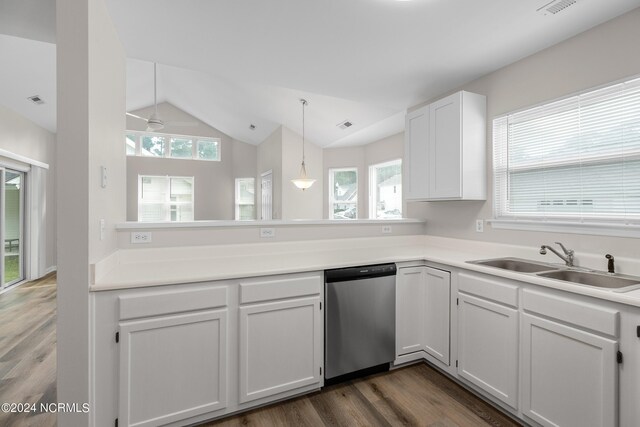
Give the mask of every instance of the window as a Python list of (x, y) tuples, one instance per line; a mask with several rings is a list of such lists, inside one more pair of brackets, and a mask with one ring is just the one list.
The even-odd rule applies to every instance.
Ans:
[(219, 138), (209, 138), (153, 133), (145, 133), (128, 131), (125, 135), (125, 147), (127, 156), (138, 156), (183, 159), (191, 159), (211, 161), (221, 161), (220, 146), (221, 142)]
[(165, 149), (165, 139), (163, 136), (147, 135), (143, 135), (140, 137), (141, 151), (142, 156), (164, 157)]
[(203, 160), (220, 160), (219, 149), (219, 141), (210, 139), (199, 139), (197, 145), (197, 158)]
[(357, 168), (343, 168), (339, 169), (329, 169), (329, 219), (357, 219), (357, 195), (358, 189)]
[(248, 178), (237, 178), (235, 181), (235, 220), (251, 220), (255, 219), (255, 178), (252, 177)]
[(369, 166), (369, 197), (370, 201), (369, 208), (369, 217), (373, 219), (402, 218), (402, 183), (401, 160), (400, 159), (392, 161)]
[(591, 222), (632, 223), (640, 224), (640, 78), (588, 92), (495, 119), (493, 124), (494, 154), (494, 216), (499, 219), (526, 219), (540, 221), (549, 220), (583, 224)]
[(193, 158), (193, 140), (189, 138), (179, 137), (171, 137), (170, 142), (170, 149), (172, 158)]
[(142, 222), (185, 221), (194, 221), (193, 206), (193, 197), (194, 177), (160, 176), (139, 176), (138, 196), (138, 221)]

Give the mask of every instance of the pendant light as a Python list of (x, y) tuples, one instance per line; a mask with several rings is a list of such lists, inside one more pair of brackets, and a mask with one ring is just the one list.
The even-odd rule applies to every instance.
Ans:
[(290, 181), (298, 188), (304, 191), (306, 189), (311, 187), (316, 180), (314, 179), (307, 178), (307, 174), (305, 164), (305, 153), (304, 149), (305, 141), (305, 120), (304, 116), (305, 112), (305, 108), (309, 103), (304, 99), (300, 99), (302, 106), (302, 160), (299, 178)]

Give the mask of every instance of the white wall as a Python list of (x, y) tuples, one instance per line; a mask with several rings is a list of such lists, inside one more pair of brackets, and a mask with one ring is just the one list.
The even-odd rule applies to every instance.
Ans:
[(324, 185), (323, 168), (323, 149), (305, 139), (305, 163), (308, 177), (317, 180), (310, 188), (303, 191), (294, 186), (291, 180), (299, 177), (302, 158), (302, 136), (283, 126), (282, 131), (282, 219), (323, 219), (323, 189)]
[[(103, 0), (57, 0), (56, 5), (57, 33), (57, 147), (58, 217), (57, 356), (57, 398), (59, 402), (78, 403), (90, 402), (91, 392), (91, 314), (89, 301), (90, 265), (117, 250), (117, 236), (114, 225), (125, 219), (125, 158), (122, 139), (125, 128), (125, 53), (119, 41)], [(57, 424), (72, 427), (89, 425), (92, 414), (59, 412)], [(107, 188), (100, 187), (100, 166), (107, 166), (109, 180)], [(100, 238), (100, 218), (105, 220), (104, 239)], [(100, 409), (92, 406), (92, 413)]]
[(56, 135), (44, 129), (22, 116), (0, 105), (0, 148), (50, 165), (46, 173), (47, 177), (46, 200), (46, 267), (51, 268), (56, 266), (56, 192), (55, 143)]
[[(195, 184), (194, 191), (194, 220), (228, 220), (234, 218), (235, 177), (255, 177), (257, 150), (255, 146), (236, 140), (172, 105), (168, 103), (158, 104), (158, 112), (164, 121), (194, 122), (196, 126), (183, 127), (167, 125), (161, 132), (172, 134), (183, 134), (216, 138), (221, 139), (221, 162), (127, 156), (127, 221), (137, 221), (138, 201), (138, 175), (158, 175), (193, 176)], [(145, 122), (127, 116), (127, 129), (143, 131), (147, 128)], [(142, 117), (149, 117), (154, 107), (134, 111), (133, 113)]]
[(488, 161), (487, 170), (488, 193), (486, 202), (447, 202), (409, 203), (409, 217), (427, 218), (427, 233), (434, 235), (509, 243), (514, 242), (534, 246), (561, 241), (578, 251), (602, 252), (604, 269), (604, 254), (609, 252), (615, 255), (638, 256), (638, 239), (568, 234), (499, 230), (486, 227), (484, 233), (475, 233), (474, 220), (492, 218), (492, 118), (508, 112), (628, 77), (640, 74), (640, 57), (637, 53), (640, 36), (640, 8), (630, 12), (563, 42), (494, 72), (459, 88), (487, 96), (487, 157)]
[[(351, 147), (333, 148), (325, 148), (323, 151), (323, 162), (324, 178), (328, 184), (328, 174), (330, 168), (356, 167), (358, 171), (358, 218), (369, 218), (368, 206), (369, 206), (368, 188), (369, 182), (369, 166), (394, 160), (402, 159), (404, 151), (404, 133), (400, 133), (365, 145)], [(323, 218), (328, 218), (329, 212), (328, 200), (329, 192), (328, 185), (325, 185), (323, 197)], [(406, 214), (403, 208), (403, 217), (411, 217)]]
[(257, 219), (260, 219), (261, 207), (261, 175), (271, 170), (273, 174), (272, 191), (272, 207), (273, 205), (272, 219), (282, 219), (282, 192), (281, 194), (282, 185), (282, 126), (280, 126), (264, 141), (257, 146), (257, 159), (256, 204)]

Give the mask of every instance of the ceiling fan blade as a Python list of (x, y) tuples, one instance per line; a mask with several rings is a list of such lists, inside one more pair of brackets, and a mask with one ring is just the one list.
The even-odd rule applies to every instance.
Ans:
[(169, 121), (164, 123), (167, 126), (171, 126), (190, 127), (194, 127), (198, 126), (198, 122), (178, 121)]
[(128, 112), (125, 114), (127, 115), (134, 118), (142, 120), (144, 120), (146, 123), (147, 119), (133, 114)]

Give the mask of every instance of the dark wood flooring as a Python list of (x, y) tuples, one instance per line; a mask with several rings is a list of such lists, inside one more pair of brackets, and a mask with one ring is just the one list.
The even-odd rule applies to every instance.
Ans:
[(203, 424), (208, 427), (255, 426), (422, 426), (434, 427), (521, 426), (513, 420), (428, 365), (421, 363), (396, 370), (326, 387), (322, 391), (220, 420)]
[[(54, 273), (0, 295), (0, 402), (36, 404), (56, 402), (56, 277)], [(0, 411), (0, 426), (13, 427), (34, 426), (56, 426), (56, 413), (5, 413)]]
[[(432, 427), (477, 426), (519, 426), (516, 422), (426, 364), (417, 364), (404, 368), (327, 387), (318, 392), (203, 425), (210, 426), (426, 426)], [(0, 296), (0, 402), (45, 403), (56, 402), (56, 276), (50, 275), (42, 279), (22, 286)], [(0, 427), (47, 427), (56, 425), (56, 415), (51, 413), (23, 414), (9, 414), (0, 412)]]

